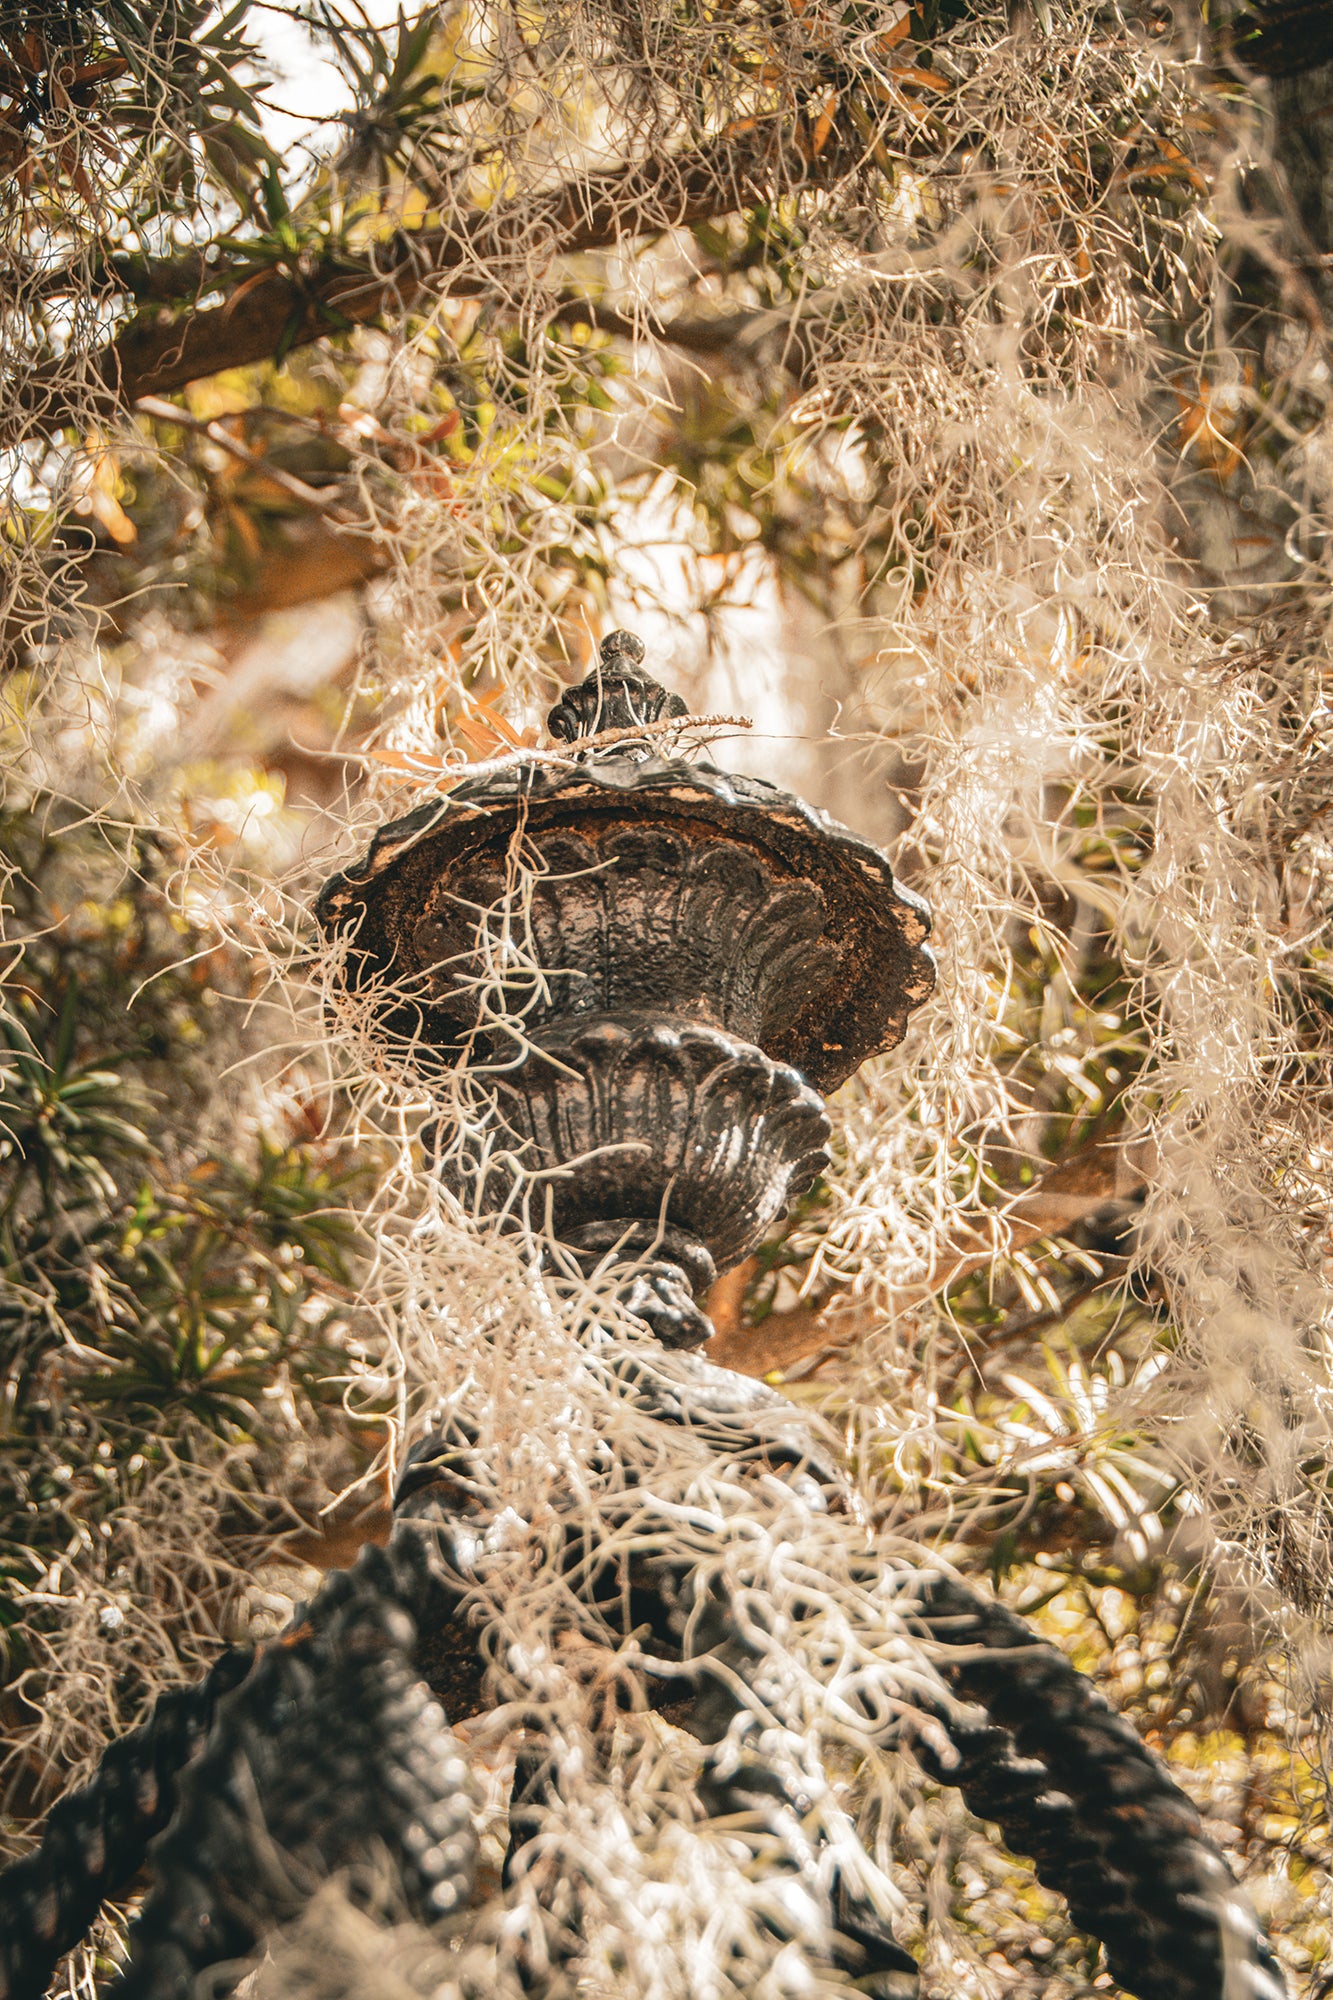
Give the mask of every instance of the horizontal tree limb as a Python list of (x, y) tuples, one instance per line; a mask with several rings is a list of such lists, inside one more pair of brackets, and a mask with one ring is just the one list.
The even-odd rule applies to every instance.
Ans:
[(571, 296), (560, 301), (560, 318), (582, 318), (591, 327), (624, 339), (646, 338), (696, 354), (714, 356), (726, 353), (773, 316), (755, 309), (714, 315), (688, 315), (666, 321), (646, 317), (641, 321), (614, 309), (599, 300)]
[(855, 163), (832, 146), (808, 165), (782, 148), (777, 120), (747, 134), (710, 141), (697, 149), (579, 178), (545, 194), (508, 202), (455, 228), (401, 233), (369, 249), (363, 268), (348, 270), (346, 260), (330, 260), (301, 280), (278, 270), (246, 278), (218, 305), (134, 319), (77, 374), (68, 355), (43, 365), (17, 386), (13, 402), (32, 428), (55, 430), (93, 415), (123, 413), (143, 397), (167, 395), (202, 377), (261, 362), (334, 332), (372, 323), (387, 312), (406, 312), (442, 288), (460, 296), (519, 289), (531, 265), (725, 214), (816, 179), (825, 186)]
[(1097, 1143), (1052, 1167), (1030, 1187), (1015, 1194), (999, 1212), (1008, 1227), (1004, 1239), (986, 1247), (947, 1246), (932, 1270), (873, 1309), (873, 1317), (847, 1313), (848, 1297), (839, 1293), (818, 1306), (771, 1314), (754, 1328), (740, 1321), (748, 1267), (724, 1275), (706, 1303), (717, 1330), (703, 1351), (707, 1359), (739, 1373), (760, 1377), (845, 1350), (865, 1331), (946, 1291), (954, 1282), (986, 1267), (1001, 1256), (1068, 1229), (1115, 1198), (1139, 1191), (1145, 1178), (1120, 1148)]

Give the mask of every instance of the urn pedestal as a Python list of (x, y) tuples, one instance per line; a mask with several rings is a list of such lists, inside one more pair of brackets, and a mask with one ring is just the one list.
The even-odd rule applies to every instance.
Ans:
[[(1104, 1697), (1013, 1613), (945, 1572), (928, 1548), (909, 1591), (902, 1547), (876, 1543), (822, 1435), (777, 1394), (694, 1355), (668, 1359), (639, 1350), (616, 1355), (615, 1376), (655, 1435), (635, 1443), (601, 1366), (572, 1370), (598, 1446), (577, 1478), (552, 1451), (533, 1520), (517, 1512), (535, 1489), (490, 1447), (517, 1414), (504, 1392), (484, 1434), (460, 1398), (408, 1458), (390, 1540), (329, 1577), (279, 1640), (223, 1653), (200, 1688), (172, 1691), (52, 1813), (41, 1847), (0, 1872), (0, 1997), (37, 2000), (106, 1897), (128, 1891), (146, 1860), (152, 1886), (132, 1929), (116, 2000), (167, 2000), (233, 1985), (245, 1958), (304, 1912), (320, 1881), (394, 1889), (411, 1919), (501, 1968), (503, 1991), (579, 1991), (602, 1981), (603, 1945), (583, 1956), (588, 1816), (605, 1815), (612, 1842), (653, 1840), (652, 1866), (627, 1880), (661, 1883), (663, 1819), (722, 1833), (693, 1863), (752, 1869), (760, 1985), (915, 1994), (917, 1965), (895, 1936), (881, 1873), (841, 1800), (850, 1748), (912, 1749), (935, 1783), (955, 1786), (1107, 1947), (1109, 1974), (1147, 2000), (1287, 2000), (1275, 1955), (1192, 1803)], [(551, 718), (576, 751), (563, 770), (530, 761), (470, 783), (380, 832), (363, 864), (331, 882), (318, 908), (326, 932), (346, 939), (345, 973), (383, 1032), (489, 1083), (492, 1121), (473, 1161), (480, 1199), (521, 1218), (515, 1195), (537, 1186), (553, 1255), (609, 1265), (620, 1296), (665, 1342), (696, 1344), (708, 1327), (694, 1300), (716, 1270), (743, 1257), (823, 1165), (827, 1126), (820, 1094), (896, 1039), (932, 979), (923, 906), (894, 884), (884, 856), (776, 788), (657, 754), (651, 727), (682, 709), (642, 673), (638, 644), (620, 633)], [(500, 1887), (477, 1885), (466, 1755), (419, 1676), (424, 1670), (459, 1718), (504, 1700), (475, 1744), (514, 1743), (509, 1845)], [(644, 1738), (617, 1725), (652, 1708), (696, 1743), (690, 1759), (661, 1759), (674, 1794), (638, 1792), (652, 1815), (627, 1810)], [(361, 1972), (332, 1946), (331, 1988), (350, 1992)], [(738, 1931), (719, 1966), (748, 1972)], [(709, 1502), (681, 1507), (704, 1472)]]
[(618, 632), (603, 643), (599, 669), (551, 710), (549, 729), (574, 751), (567, 765), (528, 763), (460, 785), (380, 830), (363, 862), (328, 883), (316, 908), (325, 931), (347, 939), (346, 981), (374, 1005), (382, 1033), (487, 1077), (503, 1142), (488, 1149), (479, 1170), (483, 1206), (512, 1207), (517, 1175), (539, 1174), (550, 1232), (566, 1253), (589, 1265), (612, 1261), (624, 1301), (670, 1346), (698, 1346), (712, 1329), (695, 1302), (720, 1271), (742, 1260), (827, 1164), (824, 1094), (902, 1037), (908, 1015), (933, 986), (928, 913), (876, 848), (776, 786), (659, 753), (654, 734), (623, 734), (685, 717), (684, 704), (644, 673), (640, 641)]

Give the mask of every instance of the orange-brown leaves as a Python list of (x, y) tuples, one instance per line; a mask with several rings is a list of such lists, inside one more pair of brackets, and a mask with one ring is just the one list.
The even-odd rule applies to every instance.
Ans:
[(1227, 484), (1243, 461), (1245, 444), (1252, 422), (1249, 393), (1254, 381), (1253, 363), (1246, 361), (1240, 385), (1222, 385), (1211, 381), (1205, 374), (1187, 388), (1177, 387), (1174, 393), (1181, 412), (1177, 428), (1182, 454), (1189, 452), (1200, 466), (1214, 474), (1221, 486)]
[(48, 186), (63, 178), (91, 209), (97, 206), (97, 193), (84, 161), (88, 149), (114, 156), (117, 148), (82, 115), (96, 109), (102, 87), (124, 75), (129, 65), (119, 56), (94, 57), (85, 45), (58, 47), (39, 27), (0, 35), (0, 169), (12, 172), (21, 187), (29, 187), (39, 169)]

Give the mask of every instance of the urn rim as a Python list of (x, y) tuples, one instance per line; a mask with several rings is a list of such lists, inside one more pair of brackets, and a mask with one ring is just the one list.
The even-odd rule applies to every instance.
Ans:
[[(723, 772), (709, 762), (601, 752), (560, 768), (523, 761), (505, 771), (463, 780), (450, 791), (379, 827), (362, 859), (330, 878), (315, 901), (315, 917), (327, 935), (354, 929), (345, 977), (353, 989), (368, 988), (402, 970), (401, 930), (445, 873), (506, 842), (520, 819), (534, 836), (543, 826), (578, 825), (583, 814), (606, 821), (622, 816), (664, 827), (705, 822), (712, 834), (782, 866), (824, 895), (830, 922), (818, 949), (841, 951), (841, 1006), (821, 1023), (813, 1020), (782, 1049), (764, 1051), (794, 1067), (825, 1093), (847, 1079), (863, 1062), (901, 1042), (909, 1013), (927, 997), (935, 984), (935, 960), (929, 947), (930, 911), (921, 897), (895, 879), (888, 857), (873, 843), (794, 795), (763, 779)], [(423, 1038), (432, 1040), (431, 1006), (418, 1004)]]

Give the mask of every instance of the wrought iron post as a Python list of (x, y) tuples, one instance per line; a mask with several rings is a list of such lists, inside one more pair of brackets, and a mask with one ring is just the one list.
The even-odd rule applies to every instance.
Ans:
[[(639, 640), (619, 632), (604, 642), (598, 671), (558, 702), (549, 725), (571, 756), (480, 775), (379, 831), (365, 860), (330, 881), (316, 907), (325, 934), (345, 947), (344, 978), (419, 1070), (462, 1064), (489, 1083), (498, 1142), (454, 1159), (480, 1206), (513, 1218), (534, 1173), (550, 1200), (535, 1216), (550, 1255), (593, 1269), (663, 1347), (698, 1349), (711, 1331), (698, 1301), (717, 1272), (743, 1259), (827, 1160), (823, 1096), (873, 1054), (893, 1047), (934, 979), (925, 906), (894, 880), (885, 855), (775, 786), (660, 753), (661, 724), (684, 720), (684, 705), (644, 673)], [(394, 1536), (327, 1583), (285, 1639), (250, 1656), (225, 1656), (196, 1692), (166, 1697), (146, 1727), (111, 1748), (96, 1779), (58, 1804), (38, 1852), (0, 1875), (0, 2000), (39, 2000), (56, 1961), (147, 1857), (152, 1883), (117, 2000), (186, 2000), (206, 1969), (242, 1959), (329, 1872), (388, 1851), (409, 1907), (422, 1923), (465, 1921), (474, 1858), (463, 1763), (446, 1723), (487, 1705), (487, 1674), (465, 1607), (487, 1523), (470, 1518), (467, 1423), (417, 1447), (399, 1491)], [(906, 1614), (939, 1664), (935, 1696), (914, 1683), (910, 1705), (929, 1725), (916, 1753), (1067, 1897), (1075, 1921), (1104, 1940), (1113, 1975), (1145, 2000), (1282, 2000), (1285, 1990), (1272, 1951), (1192, 1804), (1099, 1693), (1017, 1617), (923, 1557)], [(630, 1577), (633, 1617), (647, 1616), (661, 1656), (639, 1691), (706, 1747), (701, 1812), (796, 1829), (800, 1846), (801, 1802), (745, 1742), (744, 1691), (763, 1667), (723, 1588), (699, 1584), (693, 1559), (649, 1535)], [(652, 1416), (788, 1481), (800, 1508), (835, 1516), (849, 1494), (816, 1435), (769, 1423), (782, 1397), (687, 1352), (656, 1372), (645, 1340), (630, 1376)], [(915, 1967), (879, 1915), (837, 1878), (825, 1905), (789, 1884), (793, 1942), (881, 1996), (913, 1990)], [(511, 1860), (549, 1782), (542, 1756), (520, 1753), (511, 1808)], [(565, 1547), (613, 1646), (625, 1637), (596, 1593), (597, 1555), (574, 1508)], [(854, 1574), (872, 1585), (884, 1562), (848, 1520)], [(899, 1712), (893, 1663), (884, 1661), (884, 1712)]]

